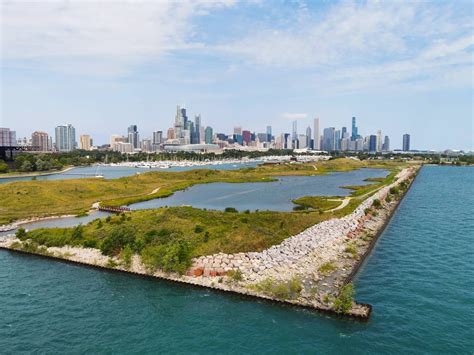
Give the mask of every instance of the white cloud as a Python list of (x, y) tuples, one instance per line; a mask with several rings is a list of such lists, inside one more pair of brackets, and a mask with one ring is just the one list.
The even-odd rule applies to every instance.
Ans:
[(43, 1), (39, 2), (1, 1), (1, 38), (2, 50), (1, 55), (3, 60), (24, 60), (47, 63), (61, 69), (85, 67), (86, 72), (96, 65), (107, 70), (107, 63), (110, 63), (112, 72), (126, 67), (137, 62), (159, 58), (173, 50), (190, 48), (197, 45), (189, 42), (188, 38), (192, 32), (191, 17), (198, 15), (205, 15), (210, 9), (233, 5), (235, 0), (219, 0), (211, 1), (153, 1), (143, 2), (93, 1)]
[(285, 112), (287, 113), (282, 113), (282, 117), (286, 118), (287, 119), (293, 120), (304, 119), (308, 117), (308, 114), (306, 113), (293, 113)]
[(394, 85), (413, 80), (425, 82), (427, 86), (435, 82), (450, 85), (465, 85), (467, 81), (456, 73), (472, 69), (473, 32), (472, 18), (458, 9), (452, 9), (448, 3), (405, 2), (390, 2), (368, 1), (366, 2), (344, 2), (333, 5), (322, 15), (316, 12), (308, 15), (308, 9), (304, 8), (304, 15), (309, 17), (305, 23), (299, 22), (300, 14), (296, 12), (293, 24), (282, 29), (276, 29), (270, 26), (243, 38), (218, 46), (218, 50), (233, 56), (244, 58), (249, 66), (261, 66), (289, 72), (293, 70), (306, 72), (317, 87), (327, 90), (333, 88), (337, 90), (346, 88), (350, 90)]

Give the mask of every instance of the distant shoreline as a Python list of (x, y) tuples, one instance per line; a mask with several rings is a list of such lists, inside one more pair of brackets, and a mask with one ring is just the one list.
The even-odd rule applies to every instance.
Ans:
[(17, 173), (13, 175), (0, 175), (0, 179), (18, 178), (27, 177), (33, 177), (42, 176), (55, 175), (63, 173), (73, 169), (77, 167), (75, 166), (71, 166), (64, 169), (55, 171), (46, 172), (42, 172), (38, 173), (39, 172), (29, 173), (19, 174)]

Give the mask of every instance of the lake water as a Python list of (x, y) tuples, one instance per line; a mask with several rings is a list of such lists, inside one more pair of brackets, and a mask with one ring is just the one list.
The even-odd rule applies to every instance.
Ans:
[[(94, 176), (98, 173), (104, 176), (105, 179), (111, 179), (134, 175), (138, 173), (143, 173), (153, 171), (160, 171), (164, 172), (171, 171), (183, 171), (197, 169), (226, 170), (232, 170), (258, 166), (258, 162), (252, 161), (254, 162), (249, 162), (234, 164), (219, 164), (202, 166), (182, 167), (173, 167), (165, 169), (159, 168), (140, 168), (116, 166), (99, 166), (77, 167), (59, 174), (45, 175), (36, 177), (37, 180), (61, 180), (68, 179), (89, 178)], [(0, 183), (4, 183), (16, 181), (27, 181), (32, 180), (32, 177), (14, 177), (10, 178), (0, 178)]]
[(368, 178), (385, 177), (388, 171), (379, 169), (361, 169), (348, 172), (342, 172), (325, 175), (305, 176), (290, 176), (280, 177), (274, 182), (250, 183), (223, 183), (201, 184), (195, 185), (185, 190), (175, 192), (172, 196), (165, 198), (160, 198), (134, 204), (129, 207), (133, 209), (147, 209), (168, 206), (176, 206), (189, 205), (200, 208), (223, 210), (227, 207), (233, 207), (239, 210), (260, 210), (291, 211), (295, 205), (291, 200), (304, 196), (345, 196), (350, 194), (351, 190), (341, 188), (341, 186), (370, 184), (364, 180)]
[(0, 353), (34, 352), (44, 353), (264, 353), (397, 354), (401, 353), (472, 354), (474, 347), (474, 291), (473, 244), (474, 168), (440, 167), (424, 167), (380, 239), (375, 249), (356, 279), (357, 300), (373, 304), (373, 315), (367, 323), (341, 319), (307, 311), (245, 299), (212, 291), (92, 269), (0, 250)]

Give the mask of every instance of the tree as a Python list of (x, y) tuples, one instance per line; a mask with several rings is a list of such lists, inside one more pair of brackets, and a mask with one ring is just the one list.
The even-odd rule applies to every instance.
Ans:
[(21, 166), (20, 170), (26, 172), (33, 171), (33, 165), (30, 161), (26, 160), (25, 159)]
[(8, 165), (2, 160), (0, 160), (0, 173), (4, 173), (8, 172)]

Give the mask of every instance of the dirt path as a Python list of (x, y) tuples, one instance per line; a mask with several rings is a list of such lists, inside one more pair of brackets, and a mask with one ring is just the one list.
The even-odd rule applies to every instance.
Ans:
[[(341, 204), (338, 206), (332, 209), (325, 211), (327, 214), (327, 212), (331, 212), (342, 209), (347, 206), (352, 198), (353, 197), (347, 197), (343, 199)], [(342, 201), (339, 199), (328, 199), (328, 201)]]
[(156, 193), (160, 190), (160, 187), (159, 187), (155, 189), (150, 193), (147, 195), (152, 195)]

